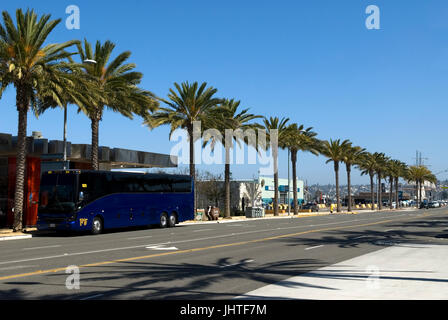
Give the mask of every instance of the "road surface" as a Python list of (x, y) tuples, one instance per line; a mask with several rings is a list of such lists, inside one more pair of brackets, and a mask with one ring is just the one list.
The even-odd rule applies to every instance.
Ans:
[[(115, 231), (95, 236), (89, 235), (64, 236), (58, 235), (37, 235), (29, 239), (0, 242), (0, 299), (77, 299), (81, 300), (100, 299), (189, 299), (218, 299), (249, 298), (264, 294), (261, 289), (288, 279), (336, 265), (342, 262), (398, 245), (446, 245), (448, 241), (445, 237), (448, 232), (448, 209), (441, 209), (350, 214), (337, 214), (302, 218), (290, 217), (221, 223), (183, 225), (165, 229), (152, 228), (148, 229)], [(73, 269), (66, 269), (73, 265), (79, 269), (79, 289), (73, 286)], [(276, 297), (282, 296), (281, 292), (276, 292)], [(321, 299), (328, 299), (328, 294)]]

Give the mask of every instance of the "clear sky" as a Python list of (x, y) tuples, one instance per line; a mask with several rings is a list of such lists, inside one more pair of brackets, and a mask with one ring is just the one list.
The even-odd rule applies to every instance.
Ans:
[[(13, 14), (17, 8), (35, 8), (39, 14), (48, 13), (63, 20), (51, 35), (49, 41), (56, 42), (86, 38), (91, 42), (110, 40), (116, 43), (116, 54), (126, 50), (132, 51), (131, 62), (135, 62), (138, 70), (144, 73), (143, 87), (164, 98), (174, 82), (192, 81), (205, 82), (218, 89), (218, 96), (238, 99), (254, 113), (267, 116), (289, 117), (290, 121), (313, 127), (321, 139), (348, 139), (372, 152), (379, 151), (408, 163), (414, 163), (415, 151), (420, 150), (434, 173), (448, 169), (448, 151), (443, 140), (446, 136), (448, 90), (448, 2), (444, 0), (405, 1), (401, 0), (363, 0), (225, 1), (142, 1), (134, 0), (118, 1), (50, 0), (30, 1), (17, 0), (2, 2), (2, 9)], [(100, 126), (100, 145), (164, 153), (169, 153), (173, 145), (168, 140), (168, 128), (164, 127), (149, 131), (138, 117), (132, 120), (107, 111)], [(333, 167), (324, 158), (300, 153), (297, 174), (310, 183), (334, 183)], [(37, 119), (30, 113), (27, 132), (41, 131), (46, 138), (62, 140), (63, 112), (55, 109)], [(17, 112), (15, 106), (15, 89), (11, 86), (0, 101), (0, 132), (17, 134)], [(68, 139), (74, 143), (91, 143), (90, 121), (82, 114), (77, 114), (75, 105), (69, 108)], [(65, 27), (66, 7), (73, 4), (80, 8), (80, 30), (69, 30)], [(365, 25), (367, 5), (376, 4), (380, 10), (380, 30), (368, 30)], [(250, 178), (257, 174), (257, 166), (232, 165), (233, 178)], [(287, 175), (286, 152), (280, 152), (280, 178)], [(368, 179), (354, 171), (352, 183), (368, 183)], [(214, 166), (209, 170), (223, 172), (222, 166)], [(345, 183), (345, 170), (341, 169), (341, 183)], [(437, 176), (442, 179), (448, 177), (447, 173)]]

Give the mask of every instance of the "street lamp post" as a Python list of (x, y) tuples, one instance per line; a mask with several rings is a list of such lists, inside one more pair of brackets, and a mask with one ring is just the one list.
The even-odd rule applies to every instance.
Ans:
[(67, 103), (64, 103), (64, 119), (63, 138), (63, 161), (64, 165), (63, 166), (64, 170), (67, 169), (67, 128)]
[[(63, 166), (64, 170), (67, 169), (67, 103), (65, 103), (64, 106), (64, 119), (63, 138)], [(94, 64), (98, 63), (94, 60), (90, 59), (85, 59), (83, 62), (87, 64)]]

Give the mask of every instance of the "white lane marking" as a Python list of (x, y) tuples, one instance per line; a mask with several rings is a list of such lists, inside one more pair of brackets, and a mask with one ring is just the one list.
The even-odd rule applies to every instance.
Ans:
[(38, 247), (24, 248), (21, 250), (34, 250), (41, 249), (50, 248), (61, 247), (61, 245), (54, 245), (50, 246), (46, 246)]
[[(266, 229), (249, 231), (228, 234), (217, 236), (199, 238), (193, 239), (183, 240), (172, 242), (167, 242), (155, 244), (150, 244), (133, 246), (114, 248), (82, 252), (79, 252), (67, 254), (67, 253), (58, 255), (41, 257), (32, 258), (12, 261), (6, 261), (0, 262), (0, 265), (25, 262), (58, 258), (70, 256), (74, 256), (106, 252), (122, 250), (142, 248), (147, 246), (156, 245), (183, 243), (200, 241), (213, 239), (224, 238), (232, 237), (236, 235), (243, 235), (255, 233), (260, 233), (274, 231), (271, 227), (270, 229)], [(344, 221), (328, 223), (320, 224), (314, 226), (321, 226), (337, 224), (347, 224), (353, 221)], [(304, 225), (295, 226), (282, 228), (281, 230), (306, 228), (310, 226)], [(362, 221), (371, 221), (380, 220), (384, 219), (383, 216), (382, 218), (362, 219)]]
[(241, 262), (225, 265), (220, 266), (218, 267), (223, 268), (230, 267), (240, 265), (248, 263), (255, 261), (251, 259), (248, 260), (245, 260)]
[(369, 236), (363, 235), (361, 236), (360, 236), (352, 238), (353, 239), (358, 239), (367, 237)]
[(127, 238), (127, 240), (133, 240), (137, 239), (150, 238), (154, 236), (139, 236), (141, 237), (137, 237)]
[(216, 229), (203, 229), (201, 230), (195, 230), (191, 232), (199, 232), (208, 231), (212, 231)]
[(148, 249), (155, 250), (178, 250), (178, 248), (174, 247), (165, 247), (158, 245), (154, 246), (149, 246), (145, 247)]
[(227, 227), (240, 226), (244, 226), (241, 224), (230, 224), (232, 225), (227, 225)]
[(18, 269), (29, 268), (36, 267), (36, 265), (27, 265), (23, 266), (14, 266), (2, 268), (0, 268), (0, 271), (10, 270), (15, 269), (13, 270)]
[(305, 250), (311, 250), (317, 248), (323, 247), (325, 245), (320, 245), (316, 246), (305, 248)]
[(91, 296), (81, 299), (79, 300), (85, 300), (92, 299), (98, 297), (106, 295), (104, 294), (99, 294)]

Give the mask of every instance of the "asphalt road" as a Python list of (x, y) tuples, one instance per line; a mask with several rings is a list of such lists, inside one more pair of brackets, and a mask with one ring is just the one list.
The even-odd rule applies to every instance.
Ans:
[[(36, 235), (31, 239), (7, 241), (0, 242), (0, 299), (161, 299), (231, 299), (267, 285), (390, 246), (401, 243), (448, 244), (448, 208), (426, 210), (331, 215), (301, 218), (281, 218), (179, 226), (168, 229), (157, 228), (108, 232), (98, 236), (86, 235), (67, 236), (53, 235)], [(65, 284), (70, 274), (65, 272), (68, 266), (78, 266), (80, 283), (79, 289), (68, 289)]]

